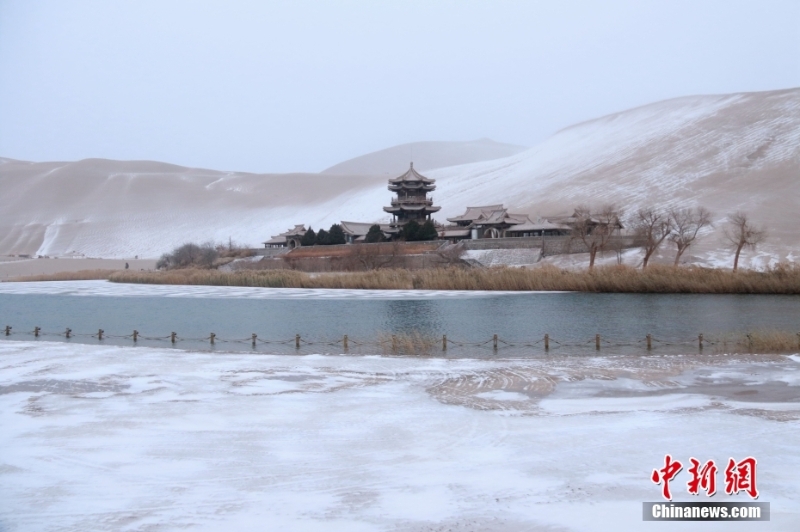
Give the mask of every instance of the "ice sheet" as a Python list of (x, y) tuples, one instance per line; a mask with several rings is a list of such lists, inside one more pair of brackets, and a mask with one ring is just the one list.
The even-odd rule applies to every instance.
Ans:
[[(648, 478), (667, 452), (683, 460), (755, 456), (759, 461), (760, 501), (772, 503), (772, 521), (736, 524), (736, 530), (795, 530), (800, 519), (800, 452), (800, 401), (782, 396), (800, 366), (796, 357), (715, 356), (552, 358), (536, 360), (455, 360), (365, 356), (289, 356), (176, 352), (172, 350), (0, 341), (0, 530), (526, 530), (730, 530), (728, 523), (642, 523), (641, 502), (659, 500), (660, 490)], [(685, 493), (686, 472), (672, 484), (676, 500), (695, 500)], [(735, 393), (742, 387), (757, 389), (761, 399)], [(714, 500), (749, 500), (744, 496), (717, 496)]]
[[(500, 295), (517, 295), (531, 292), (512, 291), (409, 290), (319, 289), (212, 286), (158, 285), (116, 283), (101, 281), (61, 281), (39, 282), (0, 283), (0, 294), (41, 294), (83, 296), (147, 296), (213, 298), (284, 299), (302, 298), (307, 299), (428, 299), (478, 297), (492, 297)], [(555, 293), (540, 290), (538, 293)]]

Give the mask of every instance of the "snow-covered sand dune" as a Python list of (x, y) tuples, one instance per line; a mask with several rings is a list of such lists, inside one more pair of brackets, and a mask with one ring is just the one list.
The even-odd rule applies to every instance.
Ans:
[(387, 177), (394, 177), (406, 171), (410, 160), (414, 162), (415, 168), (422, 172), (434, 169), (508, 157), (524, 151), (526, 147), (495, 142), (489, 139), (480, 139), (475, 141), (459, 142), (432, 141), (411, 143), (396, 146), (354, 158), (335, 165), (323, 171), (322, 173), (352, 175), (383, 175)]
[[(0, 343), (0, 530), (404, 530), (548, 531), (557, 530), (729, 530), (728, 523), (642, 523), (642, 502), (660, 500), (660, 489), (649, 478), (668, 452), (681, 461), (757, 457), (759, 501), (771, 503), (771, 522), (737, 523), (737, 530), (795, 530), (800, 518), (800, 455), (795, 451), (800, 431), (800, 356), (586, 357), (489, 361), (337, 356), (264, 356), (6, 341)], [(676, 500), (699, 500), (685, 492), (688, 475), (684, 470), (671, 485)], [(746, 495), (728, 496), (720, 490), (713, 501), (749, 500)]]
[(712, 211), (717, 231), (689, 251), (711, 263), (731, 264), (732, 251), (724, 250), (723, 231), (725, 216), (738, 210), (748, 212), (756, 224), (767, 229), (770, 236), (759, 252), (745, 257), (753, 267), (781, 259), (797, 260), (800, 237), (800, 89), (767, 92), (677, 98), (614, 114), (566, 128), (533, 148), (506, 159), (431, 171), (429, 176), (437, 179), (439, 198), (447, 198), (441, 213), (450, 217), (465, 206), (501, 202), (534, 215), (567, 214), (578, 204), (600, 205), (613, 202), (630, 212), (642, 206), (678, 207), (704, 206)]
[[(561, 131), (539, 145), (509, 157), (432, 170), (427, 175), (437, 179), (436, 203), (442, 206), (439, 220), (461, 213), (466, 206), (498, 203), (539, 216), (566, 213), (577, 204), (616, 202), (631, 211), (641, 206), (704, 206), (713, 212), (718, 229), (688, 253), (709, 264), (728, 264), (732, 252), (723, 248), (721, 224), (727, 214), (740, 209), (751, 214), (754, 222), (768, 229), (770, 237), (757, 253), (745, 256), (746, 264), (757, 266), (784, 259), (797, 260), (800, 230), (800, 88), (768, 92), (686, 97), (660, 102), (578, 124)], [(156, 256), (182, 242), (232, 239), (255, 245), (299, 222), (318, 228), (342, 220), (378, 221), (386, 217), (381, 208), (391, 200), (384, 175), (365, 176), (324, 174), (260, 175), (190, 169), (161, 163), (90, 160), (73, 163), (29, 163), (0, 159), (0, 253), (64, 254), (73, 251), (101, 257)]]

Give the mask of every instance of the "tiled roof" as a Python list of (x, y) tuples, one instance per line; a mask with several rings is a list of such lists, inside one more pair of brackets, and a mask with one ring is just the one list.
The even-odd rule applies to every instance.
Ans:
[(286, 237), (294, 236), (298, 236), (302, 237), (307, 231), (303, 224), (297, 224), (294, 228), (287, 230), (287, 231), (274, 236), (269, 240), (262, 243), (267, 244), (277, 244), (286, 243), (287, 240)]
[(491, 212), (498, 210), (503, 209), (502, 203), (497, 205), (467, 207), (465, 214), (452, 218), (448, 218), (448, 221), (454, 222), (459, 221), (473, 221), (484, 215), (488, 217)]
[(569, 229), (562, 225), (555, 224), (545, 220), (541, 220), (534, 222), (529, 219), (522, 223), (510, 226), (507, 231), (517, 232), (522, 231), (532, 231), (555, 230), (564, 230)]
[[(363, 236), (367, 234), (371, 226), (377, 224), (373, 223), (355, 222), (345, 221), (341, 221), (340, 224), (343, 230), (346, 234)], [(383, 232), (387, 231), (390, 227), (386, 224), (378, 224)]]

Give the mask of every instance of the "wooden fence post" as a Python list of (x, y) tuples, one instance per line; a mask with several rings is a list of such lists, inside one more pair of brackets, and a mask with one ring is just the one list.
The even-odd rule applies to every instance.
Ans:
[(5, 326), (5, 336), (9, 336), (12, 328), (11, 326)]
[(703, 334), (699, 334), (698, 337), (698, 346), (700, 351), (704, 350), (703, 349)]
[(652, 338), (650, 334), (647, 334), (646, 336), (646, 340), (647, 350), (651, 350), (652, 348)]
[(296, 349), (298, 349), (300, 348), (300, 344), (301, 338), (299, 334), (296, 334), (295, 341), (295, 345)]
[(598, 334), (596, 334), (595, 338), (595, 342), (596, 350), (600, 350), (601, 338), (602, 337)]
[(493, 349), (496, 350), (498, 349), (498, 336), (499, 335), (495, 334), (493, 336)]
[(70, 328), (66, 328), (65, 333), (66, 338), (69, 339), (71, 336), (71, 332), (72, 332)]
[(215, 333), (211, 332), (210, 335), (209, 340), (210, 338), (210, 344), (213, 345), (215, 344)]
[(447, 336), (445, 335), (443, 335), (442, 340), (442, 350), (445, 351), (447, 350)]
[(346, 353), (348, 350), (348, 335), (345, 334), (343, 337), (343, 349)]
[(98, 340), (102, 340), (103, 338), (103, 333), (104, 333), (103, 329), (99, 329), (98, 332)]
[(138, 337), (139, 333), (137, 330), (134, 330), (133, 333), (133, 342), (137, 342), (138, 341)]
[(176, 334), (175, 332), (171, 332), (170, 339), (171, 339), (171, 343), (174, 344), (176, 343)]
[(34, 335), (37, 339), (39, 337), (40, 329), (41, 331), (40, 327), (36, 326), (34, 329)]
[(254, 332), (251, 336), (251, 338), (252, 344), (251, 342), (252, 348), (256, 348), (257, 336)]
[(544, 337), (544, 345), (545, 351), (549, 351), (549, 334), (545, 334)]

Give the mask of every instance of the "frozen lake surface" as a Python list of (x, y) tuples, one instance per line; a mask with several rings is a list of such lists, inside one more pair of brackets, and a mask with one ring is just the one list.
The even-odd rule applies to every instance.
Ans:
[[(409, 531), (720, 530), (795, 531), (800, 520), (800, 356), (735, 355), (560, 357), (486, 360), (325, 355), (283, 356), (21, 341), (0, 343), (0, 531), (278, 530)], [(641, 502), (660, 500), (660, 487), (649, 481), (652, 470), (661, 466), (667, 452), (687, 463), (690, 456), (722, 463), (730, 457), (757, 457), (759, 501), (771, 503), (770, 523), (643, 523)], [(686, 493), (687, 472), (683, 470), (672, 484), (675, 500), (699, 500)], [(729, 496), (719, 492), (712, 501), (750, 500), (746, 495)]]

